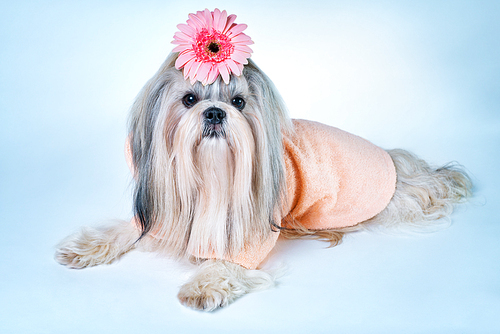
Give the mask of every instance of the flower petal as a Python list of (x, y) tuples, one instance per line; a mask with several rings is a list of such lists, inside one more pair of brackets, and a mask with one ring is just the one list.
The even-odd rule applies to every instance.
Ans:
[(195, 57), (196, 57), (195, 53), (191, 51), (189, 51), (185, 53), (179, 55), (175, 63), (175, 65), (176, 69), (180, 69), (190, 60)]
[(228, 36), (235, 36), (239, 34), (243, 31), (248, 27), (246, 24), (236, 24), (236, 25), (230, 28), (227, 33)]
[(223, 63), (219, 63), (218, 66), (218, 68), (220, 72), (221, 76), (226, 84), (228, 84), (229, 83), (230, 75), (229, 71), (225, 64)]
[(209, 84), (213, 83), (216, 79), (220, 72), (218, 68), (218, 66), (213, 65), (208, 76), (208, 78), (207, 83)]
[(248, 64), (247, 57), (244, 56), (240, 53), (236, 52), (231, 55), (231, 59), (232, 59), (238, 63), (244, 64)]
[(212, 14), (213, 14), (213, 29), (219, 31), (218, 26), (219, 26), (219, 22), (221, 14), (218, 8), (215, 8)]
[(229, 59), (225, 61), (225, 62), (227, 66), (231, 71), (233, 73), (237, 76), (239, 76), (241, 75), (241, 71), (234, 60), (230, 59)]
[(208, 31), (211, 31), (213, 26), (213, 17), (211, 12), (207, 9), (205, 9), (203, 13), (204, 19), (205, 17), (206, 26)]
[(221, 13), (218, 24), (217, 22), (215, 26), (215, 27), (217, 31), (222, 32), (223, 32), (224, 29), (226, 25), (227, 21), (227, 13), (224, 9)]
[(252, 43), (248, 43), (249, 44), (253, 44), (252, 40), (251, 42), (251, 38), (245, 34), (244, 33), (240, 33), (240, 34), (231, 37), (231, 41), (234, 43), (240, 43), (252, 42)]
[(190, 26), (186, 24), (179, 24), (178, 23), (177, 28), (185, 34), (189, 36), (191, 36), (195, 34), (196, 32), (196, 30)]
[(202, 63), (199, 68), (197, 74), (198, 80), (202, 81), (206, 81), (207, 78), (210, 70), (211, 70), (212, 64), (210, 63)]
[(225, 34), (231, 28), (232, 28), (234, 22), (237, 16), (233, 14), (232, 14), (228, 16), (226, 25), (223, 32)]
[(200, 17), (196, 14), (189, 14), (189, 18), (191, 18), (186, 22), (198, 31), (204, 28), (204, 23)]
[(253, 54), (253, 50), (249, 47), (245, 45), (235, 45), (235, 46), (234, 50), (236, 51), (240, 51), (251, 54), (252, 52)]
[(246, 59), (250, 58), (251, 56), (251, 54), (243, 51), (238, 50), (234, 49), (236, 50), (232, 53), (234, 54), (232, 55), (237, 54), (240, 56), (245, 58)]
[(192, 37), (180, 31), (179, 31), (174, 34), (174, 39), (181, 41), (191, 42), (192, 41)]
[(184, 79), (187, 79), (193, 68), (193, 65), (196, 60), (194, 57), (193, 59), (189, 60), (184, 67), (183, 71)]
[(241, 73), (243, 72), (244, 66), (244, 65), (240, 63), (236, 63), (236, 64), (238, 67)]
[(190, 80), (192, 84), (198, 80), (197, 72), (198, 72), (199, 67), (201, 64), (201, 63), (195, 60), (191, 66), (191, 70), (189, 74)]
[(239, 42), (233, 42), (234, 45), (251, 45), (255, 43), (251, 40), (247, 40), (249, 41)]
[(189, 50), (193, 47), (192, 46), (187, 44), (181, 44), (177, 46), (171, 51), (174, 52), (180, 52), (180, 53), (184, 51)]

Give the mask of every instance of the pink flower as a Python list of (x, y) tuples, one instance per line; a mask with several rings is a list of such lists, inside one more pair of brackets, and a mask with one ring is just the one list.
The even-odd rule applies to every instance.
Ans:
[(211, 12), (207, 9), (190, 15), (185, 24), (180, 24), (176, 27), (181, 31), (175, 32), (173, 44), (178, 44), (172, 52), (180, 52), (175, 64), (176, 69), (184, 69), (184, 79), (190, 78), (192, 84), (198, 80), (204, 85), (213, 83), (220, 73), (226, 85), (229, 83), (230, 74), (241, 75), (244, 65), (248, 63), (247, 59), (251, 56), (252, 50), (248, 45), (254, 44), (252, 40), (242, 32), (247, 28), (247, 24), (235, 24), (236, 15), (227, 15), (226, 11), (215, 10)]

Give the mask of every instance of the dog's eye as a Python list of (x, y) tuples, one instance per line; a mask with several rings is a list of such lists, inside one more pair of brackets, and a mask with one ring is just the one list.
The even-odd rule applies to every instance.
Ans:
[(198, 101), (198, 100), (194, 94), (188, 93), (190, 94), (186, 94), (183, 98), (182, 101), (185, 107), (190, 108), (195, 105)]
[(245, 100), (240, 97), (234, 97), (231, 102), (234, 107), (241, 111), (242, 110), (244, 109), (246, 102), (245, 104)]

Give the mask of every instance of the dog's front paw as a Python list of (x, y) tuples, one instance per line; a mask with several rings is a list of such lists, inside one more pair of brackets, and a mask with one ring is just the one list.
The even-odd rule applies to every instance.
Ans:
[(186, 306), (197, 310), (212, 311), (225, 306), (249, 292), (266, 289), (274, 285), (274, 277), (268, 273), (258, 270), (249, 270), (231, 262), (216, 260), (207, 260), (200, 266), (199, 270), (192, 280), (182, 286), (179, 292), (178, 297), (181, 303)]
[(73, 269), (80, 269), (101, 264), (111, 263), (120, 253), (116, 246), (110, 243), (106, 235), (103, 231), (92, 229), (83, 229), (82, 231), (71, 236), (62, 241), (57, 247), (55, 255), (55, 260), (59, 263)]
[(238, 297), (238, 296), (225, 286), (202, 281), (195, 280), (182, 286), (178, 294), (178, 297), (181, 303), (186, 306), (194, 309), (206, 311), (212, 311), (225, 306)]

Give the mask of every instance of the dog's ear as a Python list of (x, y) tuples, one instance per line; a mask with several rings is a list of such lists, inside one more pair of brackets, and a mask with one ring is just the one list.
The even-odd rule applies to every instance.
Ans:
[(293, 133), (293, 125), (288, 115), (288, 112), (285, 104), (281, 96), (271, 80), (269, 78), (251, 59), (248, 59), (248, 63), (244, 68), (243, 74), (248, 82), (250, 91), (258, 100), (258, 102), (262, 109), (262, 116), (266, 118), (264, 121), (268, 124), (280, 124), (280, 129), (282, 134), (287, 135)]
[(252, 60), (248, 58), (248, 64), (244, 66), (243, 74), (249, 86), (250, 95), (256, 104), (259, 121), (258, 125), (261, 129), (260, 135), (256, 136), (257, 146), (257, 153), (255, 159), (255, 174), (260, 176), (255, 181), (255, 201), (257, 205), (257, 211), (261, 215), (260, 220), (269, 222), (273, 225), (279, 225), (277, 218), (282, 216), (282, 210), (286, 201), (286, 179), (282, 143), (283, 137), (294, 134), (292, 122), (288, 115), (287, 109), (279, 93), (272, 82), (267, 76)]
[(125, 154), (126, 162), (130, 170), (130, 171), (134, 177), (134, 179), (138, 179), (137, 178), (136, 172), (137, 173), (133, 160), (132, 143), (131, 144), (132, 138), (132, 134), (130, 133), (127, 138), (125, 144), (124, 152)]
[(156, 206), (154, 198), (158, 197), (158, 189), (154, 189), (155, 180), (153, 168), (154, 162), (159, 157), (166, 158), (167, 153), (157, 151), (164, 148), (164, 144), (159, 142), (163, 136), (163, 122), (159, 120), (161, 111), (162, 97), (165, 91), (175, 86), (175, 78), (182, 74), (172, 71), (178, 54), (171, 53), (156, 73), (146, 84), (139, 93), (130, 111), (129, 126), (129, 136), (127, 140), (127, 151), (130, 158), (128, 162), (136, 181), (136, 187), (134, 195), (134, 210), (145, 235), (158, 220), (158, 215), (160, 211)]
[(133, 163), (136, 167), (137, 171), (140, 172), (143, 165), (146, 162), (152, 140), (153, 134), (161, 103), (161, 97), (166, 86), (171, 84), (171, 78), (168, 74), (175, 64), (178, 53), (171, 53), (164, 62), (160, 68), (150, 80), (146, 83), (137, 96), (131, 108), (129, 122), (129, 129), (131, 138), (130, 143), (132, 150)]

